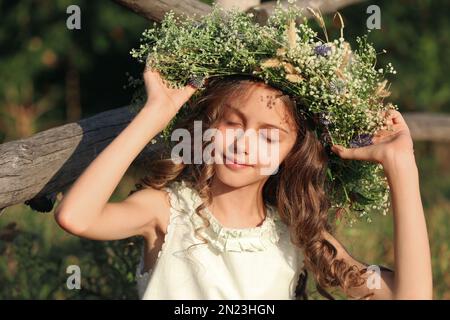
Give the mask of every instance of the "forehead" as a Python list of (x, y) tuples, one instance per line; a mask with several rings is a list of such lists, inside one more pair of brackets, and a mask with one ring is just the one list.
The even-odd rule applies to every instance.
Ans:
[(281, 91), (269, 86), (264, 83), (251, 83), (247, 82), (242, 84), (241, 89), (237, 94), (233, 94), (223, 102), (230, 107), (225, 109), (237, 109), (247, 117), (262, 122), (274, 123), (274, 121), (281, 125), (292, 125), (291, 114), (287, 105), (288, 97)]

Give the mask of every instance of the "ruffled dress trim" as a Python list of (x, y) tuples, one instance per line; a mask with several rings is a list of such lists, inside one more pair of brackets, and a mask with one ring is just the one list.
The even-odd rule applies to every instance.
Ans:
[(260, 226), (247, 228), (236, 228), (224, 227), (211, 212), (208, 207), (202, 211), (209, 222), (209, 226), (205, 227), (203, 220), (194, 210), (203, 202), (198, 193), (195, 189), (189, 187), (184, 180), (182, 181), (173, 181), (173, 188), (169, 189), (172, 207), (179, 211), (183, 211), (189, 214), (190, 219), (198, 233), (208, 241), (213, 247), (221, 252), (228, 251), (257, 251), (264, 250), (271, 245), (276, 244), (279, 240), (278, 224), (281, 222), (273, 206), (267, 204), (266, 216), (263, 222)]

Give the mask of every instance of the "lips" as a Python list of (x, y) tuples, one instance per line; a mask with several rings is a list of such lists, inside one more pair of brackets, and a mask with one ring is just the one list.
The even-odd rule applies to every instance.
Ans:
[(231, 159), (223, 155), (224, 164), (227, 165), (242, 167), (253, 167), (253, 165), (248, 164), (244, 163), (240, 163), (233, 159)]

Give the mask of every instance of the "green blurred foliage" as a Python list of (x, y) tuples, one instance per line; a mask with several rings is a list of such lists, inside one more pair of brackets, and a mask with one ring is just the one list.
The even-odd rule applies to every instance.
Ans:
[[(141, 33), (150, 23), (110, 1), (68, 0), (28, 0), (14, 1), (0, 0), (0, 142), (16, 139), (78, 119), (71, 113), (73, 108), (80, 107), (79, 118), (128, 104), (131, 94), (121, 87), (127, 82), (126, 71), (136, 75), (142, 68), (130, 58), (129, 51), (138, 45)], [(138, 238), (106, 242), (85, 240), (67, 234), (56, 225), (52, 215), (33, 212), (23, 204), (6, 209), (0, 218), (0, 299), (136, 299), (137, 295), (134, 277), (142, 240)], [(398, 104), (401, 111), (450, 112), (450, 83), (448, 76), (450, 71), (449, 24), (446, 14), (449, 10), (449, 1), (416, 0), (390, 1), (365, 1), (341, 10), (346, 25), (344, 33), (347, 39), (366, 32), (367, 6), (375, 3), (381, 7), (381, 30), (373, 30), (369, 38), (380, 52), (385, 48), (388, 52), (379, 56), (381, 64), (392, 61), (398, 72), (392, 83), (392, 101)], [(419, 168), (422, 198), (426, 214), (431, 246), (434, 282), (434, 298), (439, 299), (450, 299), (450, 227), (447, 219), (450, 208), (450, 152), (447, 144), (415, 142), (416, 156)], [(349, 228), (342, 224), (337, 229), (339, 237), (354, 256), (365, 262), (393, 267), (393, 230), (392, 213), (385, 217), (378, 217), (370, 224), (361, 223)], [(67, 30), (66, 25), (66, 7), (73, 4), (81, 7), (81, 30)], [(66, 268), (71, 264), (80, 265), (82, 278), (81, 290), (68, 290)], [(126, 196), (134, 184), (123, 180), (111, 200), (116, 201)], [(309, 285), (313, 298), (320, 298), (310, 280)], [(331, 27), (332, 36), (338, 36), (338, 29)], [(72, 98), (77, 98), (78, 91), (79, 105)]]
[[(111, 1), (67, 0), (34, 0), (12, 1), (0, 0), (1, 25), (0, 32), (0, 140), (11, 140), (62, 124), (67, 120), (79, 120), (68, 117), (67, 110), (74, 105), (80, 109), (79, 119), (101, 111), (126, 105), (129, 101), (129, 93), (122, 89), (127, 80), (126, 72), (137, 72), (142, 68), (134, 63), (128, 53), (138, 42), (142, 30), (151, 24), (147, 21)], [(66, 26), (66, 19), (71, 15), (66, 13), (66, 8), (70, 5), (78, 5), (81, 10), (81, 30), (69, 30)], [(21, 130), (24, 124), (28, 127)]]
[[(142, 244), (142, 238), (136, 237), (119, 241), (93, 241), (69, 235), (59, 228), (53, 218), (53, 214), (37, 213), (28, 208), (18, 206), (9, 208), (7, 213), (1, 216), (0, 223), (0, 299), (138, 299), (135, 278), (135, 274)], [(73, 273), (67, 272), (67, 268), (72, 265), (79, 266), (81, 273), (81, 290), (69, 289), (66, 284), (67, 279)]]
[(450, 10), (450, 3), (446, 1), (417, 0), (385, 1), (368, 1), (346, 8), (342, 11), (346, 25), (344, 36), (352, 39), (366, 31), (366, 19), (370, 16), (366, 12), (367, 5), (379, 5), (381, 12), (381, 30), (373, 29), (369, 38), (379, 50), (386, 49), (388, 53), (379, 55), (380, 63), (392, 62), (398, 72), (393, 81), (391, 99), (400, 106), (400, 111), (450, 112), (450, 83), (448, 75), (450, 71), (450, 20), (447, 15)]

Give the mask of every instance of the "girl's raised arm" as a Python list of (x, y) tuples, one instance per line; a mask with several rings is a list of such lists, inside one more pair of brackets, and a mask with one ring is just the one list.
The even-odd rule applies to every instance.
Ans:
[(164, 129), (182, 106), (191, 96), (195, 92), (196, 88), (190, 85), (180, 89), (167, 88), (158, 72), (147, 69), (144, 74), (148, 100), (145, 105), (130, 123), (94, 160), (84, 171), (65, 195), (55, 211), (55, 219), (61, 227), (70, 233), (88, 238), (102, 240), (110, 240), (126, 238), (135, 235), (145, 235), (150, 227), (156, 223), (164, 211), (165, 207), (164, 192), (149, 188), (135, 192), (122, 202), (110, 203), (108, 201), (131, 163), (148, 143), (153, 138)]
[[(432, 299), (432, 277), (431, 258), (425, 217), (420, 194), (418, 169), (415, 161), (413, 143), (408, 126), (399, 111), (391, 111), (387, 116), (386, 123), (393, 130), (382, 130), (375, 136), (373, 145), (357, 148), (345, 148), (341, 146), (335, 146), (331, 149), (338, 154), (341, 158), (371, 161), (377, 162), (382, 164), (390, 186), (394, 221), (394, 245), (395, 267), (394, 273), (390, 272), (381, 272), (383, 282), (381, 290), (371, 290), (375, 298), (384, 299), (392, 298), (397, 299)], [(351, 262), (358, 265), (350, 256), (341, 250), (342, 254)]]

